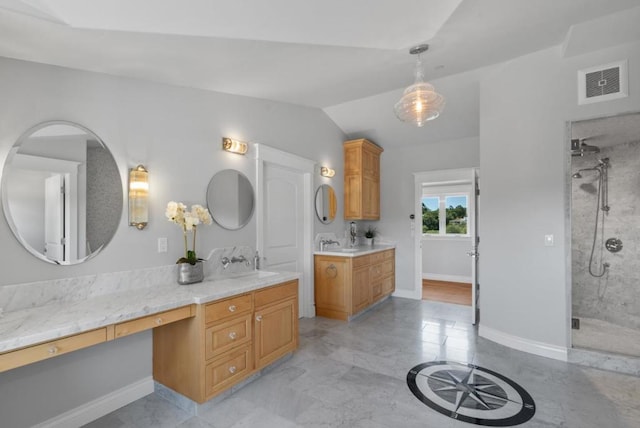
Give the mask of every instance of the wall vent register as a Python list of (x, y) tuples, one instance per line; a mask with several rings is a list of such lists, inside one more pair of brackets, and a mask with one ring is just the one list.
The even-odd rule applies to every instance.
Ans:
[(627, 60), (614, 63), (593, 67), (578, 71), (578, 104), (586, 104), (620, 98), (628, 96), (628, 79)]

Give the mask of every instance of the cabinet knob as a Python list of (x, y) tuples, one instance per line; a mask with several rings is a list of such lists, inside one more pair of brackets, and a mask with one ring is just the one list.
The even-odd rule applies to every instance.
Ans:
[(256, 321), (260, 322), (262, 319), (262, 315), (257, 315), (255, 319), (256, 319)]
[(235, 366), (230, 366), (228, 369), (228, 371), (232, 374), (234, 374), (236, 371), (237, 370)]
[(163, 323), (163, 319), (159, 317), (155, 320), (155, 322), (157, 325), (161, 325)]
[(48, 350), (48, 354), (53, 355), (57, 353), (59, 349), (54, 345), (55, 346), (51, 346)]
[(235, 312), (237, 308), (235, 305), (230, 305), (228, 308), (229, 311), (231, 312)]
[(231, 340), (235, 340), (237, 336), (236, 332), (230, 332), (228, 336)]

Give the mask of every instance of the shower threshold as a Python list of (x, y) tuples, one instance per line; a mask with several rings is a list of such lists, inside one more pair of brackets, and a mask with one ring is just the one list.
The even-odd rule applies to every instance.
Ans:
[(597, 319), (580, 317), (580, 330), (572, 330), (572, 344), (574, 348), (582, 348), (637, 357), (640, 357), (640, 330), (624, 327), (608, 322)]

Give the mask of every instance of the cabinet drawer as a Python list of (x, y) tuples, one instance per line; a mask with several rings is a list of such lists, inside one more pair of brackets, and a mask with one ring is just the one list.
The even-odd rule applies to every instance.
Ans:
[(387, 276), (391, 275), (394, 271), (394, 264), (392, 260), (386, 260), (380, 265), (381, 269), (381, 272), (383, 276)]
[(290, 281), (283, 284), (255, 292), (255, 306), (256, 308), (275, 302), (296, 296), (298, 289), (298, 280)]
[(115, 325), (115, 337), (118, 338), (150, 329), (191, 317), (192, 315), (192, 306), (187, 306), (171, 310), (121, 323)]
[(249, 342), (252, 336), (252, 317), (249, 313), (241, 318), (234, 319), (207, 329), (205, 333), (205, 345), (206, 343), (205, 358), (208, 360), (225, 352), (239, 345)]
[(385, 252), (379, 252), (377, 253), (372, 254), (369, 256), (372, 265), (381, 263), (385, 258)]
[(355, 268), (365, 266), (370, 264), (370, 256), (363, 256), (359, 257), (356, 257), (352, 259), (352, 267)]
[(381, 281), (382, 288), (382, 292), (384, 295), (391, 294), (395, 289), (395, 278), (392, 276), (388, 276), (390, 277), (383, 278)]
[(67, 353), (107, 341), (107, 335), (106, 328), (101, 328), (95, 330), (56, 340), (25, 348), (0, 355), (0, 372), (8, 370)]
[(372, 296), (372, 301), (375, 301), (382, 297), (383, 293), (382, 288), (382, 281), (377, 281), (373, 283), (372, 284), (372, 290), (371, 288)]
[(205, 307), (205, 323), (209, 323), (229, 319), (252, 311), (252, 294), (246, 294), (221, 301), (209, 304)]
[(252, 372), (252, 359), (249, 344), (236, 350), (230, 352), (215, 360), (206, 366), (205, 371), (205, 395), (209, 397), (229, 387), (238, 382)]
[(391, 249), (392, 250), (387, 250), (382, 253), (385, 260), (393, 260), (395, 257), (395, 250)]

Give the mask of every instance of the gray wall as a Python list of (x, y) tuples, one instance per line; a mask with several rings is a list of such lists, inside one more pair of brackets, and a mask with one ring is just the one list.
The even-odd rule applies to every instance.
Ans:
[[(311, 159), (335, 168), (337, 172), (333, 180), (316, 178), (316, 184), (329, 183), (342, 195), (342, 142), (346, 137), (321, 110), (249, 98), (163, 85), (0, 58), (0, 159), (5, 159), (12, 145), (24, 130), (42, 121), (57, 119), (69, 120), (86, 126), (102, 139), (111, 151), (118, 165), (124, 187), (127, 182), (127, 170), (140, 163), (148, 167), (150, 180), (150, 224), (143, 232), (128, 226), (126, 212), (122, 215), (117, 233), (109, 245), (94, 259), (76, 266), (54, 266), (36, 259), (20, 246), (4, 221), (0, 222), (0, 286), (17, 283), (173, 264), (182, 253), (180, 230), (164, 218), (166, 203), (171, 200), (205, 205), (206, 187), (212, 175), (221, 169), (233, 168), (244, 172), (255, 185), (254, 159), (222, 152), (221, 137), (227, 136), (254, 143), (258, 142)], [(13, 427), (28, 426), (67, 411), (97, 397), (151, 375), (151, 343), (149, 334), (134, 335), (125, 347), (120, 340), (0, 375), (0, 416)], [(207, 253), (211, 248), (235, 245), (255, 246), (256, 227), (254, 219), (241, 231), (226, 231), (215, 225), (198, 230), (198, 251)], [(328, 230), (342, 230), (343, 209), (339, 206), (337, 222), (327, 226), (315, 223), (316, 232)], [(168, 253), (156, 253), (157, 237), (169, 237)], [(62, 364), (69, 370), (59, 370)]]
[[(569, 179), (566, 171), (568, 146), (567, 121), (583, 119), (640, 110), (640, 44), (635, 43), (570, 58), (561, 58), (561, 47), (550, 48), (504, 63), (480, 84), (480, 150), (481, 192), (479, 260), (481, 327), (485, 326), (506, 334), (562, 347), (569, 345), (570, 289), (566, 275), (570, 235), (565, 224), (567, 209), (566, 183)], [(578, 107), (576, 88), (577, 70), (608, 63), (625, 58), (629, 59), (630, 97)], [(544, 234), (554, 234), (556, 244), (552, 247), (544, 247)]]
[(471, 250), (471, 238), (431, 239), (423, 238), (422, 243), (422, 265), (423, 277), (428, 277), (432, 275), (460, 277), (459, 280), (464, 281), (470, 281), (471, 277), (471, 266), (472, 260), (466, 253)]
[[(617, 237), (623, 241), (623, 250), (617, 253), (604, 252), (603, 260), (611, 265), (607, 274), (600, 278), (592, 277), (588, 271), (593, 238), (598, 181), (595, 173), (583, 172), (583, 179), (572, 179), (572, 298), (573, 316), (593, 318), (614, 323), (618, 325), (640, 330), (640, 269), (638, 256), (640, 247), (640, 231), (637, 226), (637, 221), (640, 204), (640, 141), (608, 147), (603, 147), (600, 153), (594, 156), (577, 157), (572, 159), (572, 171), (596, 165), (599, 158), (609, 157), (610, 161), (609, 175), (609, 204), (611, 208), (604, 221), (605, 240), (611, 237)], [(602, 247), (599, 228), (592, 271), (597, 274), (601, 271), (600, 251)], [(601, 210), (599, 220), (600, 226), (603, 213)]]

